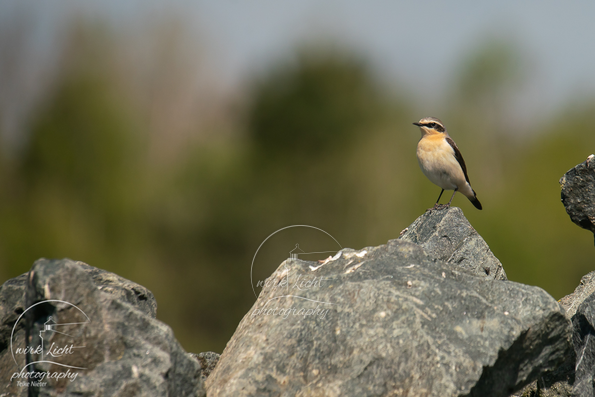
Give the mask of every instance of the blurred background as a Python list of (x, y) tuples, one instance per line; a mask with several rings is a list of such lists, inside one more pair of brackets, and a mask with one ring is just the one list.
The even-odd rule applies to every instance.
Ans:
[[(0, 9), (0, 283), (27, 271), (36, 259), (69, 257), (119, 274), (151, 289), (158, 300), (158, 318), (170, 325), (187, 351), (221, 351), (254, 301), (250, 269), (258, 246), (274, 231), (293, 224), (312, 225), (329, 233), (344, 247), (359, 248), (387, 243), (432, 205), (440, 191), (422, 175), (414, 155), (420, 131), (412, 123), (427, 115), (441, 118), (466, 158), (470, 179), (485, 209), (478, 212), (461, 194), (453, 199), (504, 265), (510, 280), (542, 287), (557, 299), (573, 291), (583, 274), (595, 269), (593, 235), (571, 223), (560, 201), (559, 177), (595, 151), (595, 53), (593, 49), (595, 2), (584, 1), (571, 3), (499, 1), (485, 4), (460, 1), (389, 2), (344, 0), (250, 1), (93, 1), (2, 1)], [(271, 239), (259, 254), (254, 280), (267, 278), (294, 246), (298, 237), (289, 232)], [(338, 249), (326, 235), (309, 228), (303, 250), (313, 250)]]

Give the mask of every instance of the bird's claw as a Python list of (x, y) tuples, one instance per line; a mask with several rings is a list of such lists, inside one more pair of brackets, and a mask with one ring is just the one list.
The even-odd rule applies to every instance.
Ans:
[(428, 209), (427, 211), (440, 210), (446, 209), (450, 207), (450, 205), (448, 204), (440, 204), (436, 203), (434, 206), (434, 207)]

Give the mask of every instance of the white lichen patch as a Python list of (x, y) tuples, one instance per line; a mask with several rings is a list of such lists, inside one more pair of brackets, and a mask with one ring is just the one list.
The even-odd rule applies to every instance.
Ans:
[(346, 259), (349, 259), (354, 257), (363, 258), (367, 253), (368, 255), (368, 251), (364, 249), (365, 250), (358, 251), (354, 251), (343, 253), (343, 257)]
[(362, 262), (353, 266), (346, 271), (345, 274), (348, 274), (353, 272), (363, 265), (366, 262)]
[(309, 265), (309, 267), (311, 271), (315, 271), (322, 267), (325, 263), (324, 262), (318, 266), (315, 266)]

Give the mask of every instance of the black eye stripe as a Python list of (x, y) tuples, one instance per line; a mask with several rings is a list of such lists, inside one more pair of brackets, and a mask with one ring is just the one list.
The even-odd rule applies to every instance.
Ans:
[(436, 130), (439, 132), (444, 132), (444, 129), (440, 124), (433, 122), (429, 123), (423, 125), (425, 126)]

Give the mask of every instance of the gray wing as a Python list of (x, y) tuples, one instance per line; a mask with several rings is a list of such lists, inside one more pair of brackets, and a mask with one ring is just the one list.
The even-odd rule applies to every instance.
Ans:
[(464, 173), (466, 181), (470, 184), (468, 176), (467, 171), (466, 165), (461, 153), (456, 144), (448, 135), (446, 138), (447, 143), (452, 147), (454, 151), (455, 157), (462, 169)]

